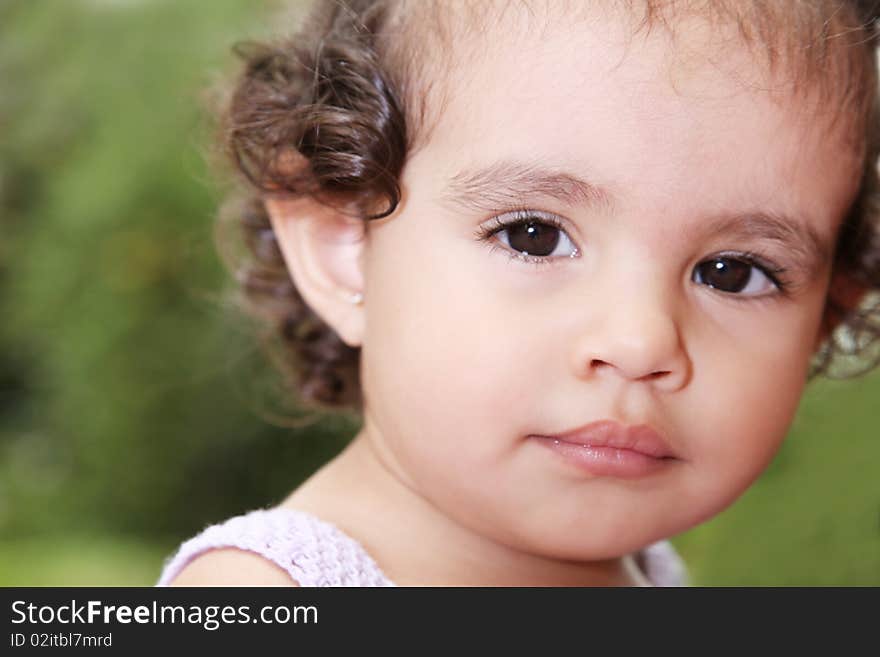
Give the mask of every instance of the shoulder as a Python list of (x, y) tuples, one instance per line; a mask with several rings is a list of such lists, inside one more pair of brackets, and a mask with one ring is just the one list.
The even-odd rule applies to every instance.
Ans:
[(283, 569), (269, 560), (253, 552), (234, 548), (221, 548), (209, 550), (196, 557), (187, 565), (170, 581), (169, 586), (237, 586), (242, 585), (265, 586), (298, 586), (297, 582)]
[(171, 558), (166, 561), (158, 582), (158, 586), (247, 585), (288, 585), (303, 584), (303, 573), (294, 560), (298, 545), (307, 539), (307, 529), (299, 519), (278, 509), (258, 509), (209, 526), (182, 544)]
[(252, 511), (208, 527), (182, 544), (175, 554), (165, 562), (157, 586), (248, 585), (325, 586), (393, 586), (360, 544), (332, 525), (306, 513), (287, 508), (277, 507)]

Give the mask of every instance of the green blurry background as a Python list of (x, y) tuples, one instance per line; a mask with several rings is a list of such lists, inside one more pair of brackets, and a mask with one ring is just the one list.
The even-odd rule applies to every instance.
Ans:
[[(213, 244), (214, 215), (223, 189), (206, 165), (210, 126), (202, 97), (218, 76), (235, 65), (229, 48), (235, 41), (267, 35), (273, 2), (252, 0), (175, 1), (163, 0), (0, 0), (0, 439), (0, 585), (151, 585), (174, 547), (209, 523), (278, 501), (309, 472), (338, 451), (357, 426), (344, 419), (329, 419), (305, 429), (278, 428), (267, 419), (284, 411), (248, 323), (228, 308), (229, 277)], [(877, 428), (880, 375), (854, 381), (812, 384), (787, 443), (765, 476), (725, 514), (674, 541), (689, 563), (694, 583), (712, 585), (880, 585), (880, 432)]]

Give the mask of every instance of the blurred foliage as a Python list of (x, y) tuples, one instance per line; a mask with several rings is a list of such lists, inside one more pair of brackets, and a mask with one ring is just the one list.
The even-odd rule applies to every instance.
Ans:
[(352, 428), (340, 422), (326, 422), (310, 430), (296, 432), (267, 425), (258, 418), (260, 406), (273, 403), (271, 382), (246, 324), (225, 310), (224, 287), (229, 278), (215, 253), (211, 232), (219, 194), (205, 163), (210, 133), (203, 97), (217, 70), (232, 64), (231, 43), (258, 33), (267, 4), (244, 0), (203, 3), (163, 1), (23, 1), (3, 3), (0, 18), (0, 207), (3, 231), (0, 278), (0, 528), (2, 537), (85, 529), (179, 538), (212, 520), (277, 500), (339, 447)]
[[(271, 376), (256, 349), (249, 324), (227, 310), (224, 292), (229, 283), (211, 238), (220, 189), (204, 161), (210, 133), (202, 96), (218, 72), (235, 64), (229, 48), (236, 41), (266, 34), (269, 1), (225, 0), (203, 3), (166, 0), (6, 0), (0, 3), (0, 400), (0, 584), (148, 584), (158, 573), (160, 557), (207, 523), (280, 500), (307, 474), (339, 449), (356, 428), (343, 418), (296, 430), (271, 426), (262, 416), (278, 410)], [(880, 584), (880, 453), (876, 408), (880, 395), (880, 376), (856, 381), (811, 386), (790, 438), (767, 474), (732, 508), (707, 524), (674, 540), (689, 562), (697, 584)]]
[(0, 586), (150, 586), (156, 582), (159, 566), (167, 555), (168, 547), (135, 538), (106, 537), (94, 534), (67, 534), (62, 537), (51, 537), (16, 539), (0, 542)]

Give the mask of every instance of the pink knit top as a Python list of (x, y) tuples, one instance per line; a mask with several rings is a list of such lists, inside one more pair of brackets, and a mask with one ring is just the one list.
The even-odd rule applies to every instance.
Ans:
[[(255, 553), (276, 564), (302, 587), (396, 586), (384, 574), (375, 562), (359, 543), (334, 526), (307, 513), (281, 508), (253, 511), (207, 528), (181, 545), (177, 552), (166, 561), (156, 586), (167, 586), (192, 559), (209, 550), (217, 548), (237, 548)], [(632, 561), (636, 577), (643, 580), (645, 585), (662, 586), (681, 586), (685, 584), (685, 570), (682, 562), (670, 543), (662, 541), (642, 550)]]

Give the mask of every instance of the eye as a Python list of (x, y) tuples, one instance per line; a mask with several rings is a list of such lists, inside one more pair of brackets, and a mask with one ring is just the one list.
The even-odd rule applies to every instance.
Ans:
[(783, 269), (775, 268), (757, 263), (752, 256), (745, 254), (738, 256), (718, 256), (699, 263), (694, 269), (692, 277), (693, 281), (727, 293), (745, 296), (762, 296), (777, 290), (783, 290), (783, 285), (776, 275), (782, 273)]
[(552, 216), (541, 213), (523, 211), (507, 217), (495, 217), (488, 227), (480, 229), (480, 238), (488, 241), (495, 237), (516, 257), (530, 261), (539, 261), (558, 258), (575, 258), (579, 251), (562, 227), (560, 220)]

